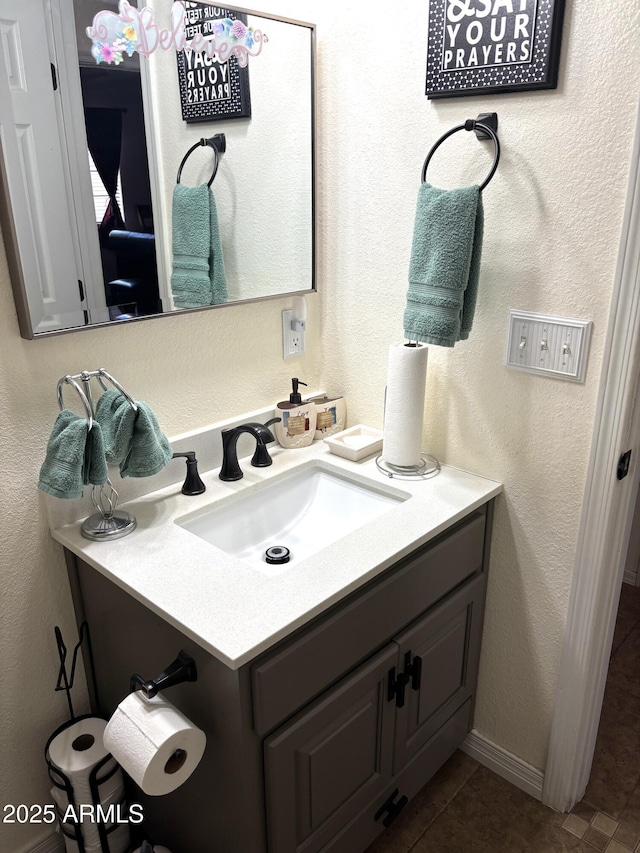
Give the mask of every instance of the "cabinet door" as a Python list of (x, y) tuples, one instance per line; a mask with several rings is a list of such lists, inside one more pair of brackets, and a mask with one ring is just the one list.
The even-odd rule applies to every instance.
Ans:
[(397, 708), (394, 753), (394, 774), (406, 763), (474, 692), (477, 676), (484, 601), (485, 577), (481, 576), (466, 584), (445, 602), (396, 638), (400, 651), (399, 658), (401, 671), (406, 671), (407, 664), (414, 665), (416, 656), (421, 659), (420, 685), (414, 690), (411, 681), (407, 682), (403, 707)]
[(389, 669), (397, 663), (397, 646), (391, 645), (372, 658), (325, 695), (276, 731), (265, 743), (265, 772), (269, 853), (310, 853), (319, 850), (356, 814), (384, 789), (391, 777), (395, 706), (387, 701), (387, 676)]

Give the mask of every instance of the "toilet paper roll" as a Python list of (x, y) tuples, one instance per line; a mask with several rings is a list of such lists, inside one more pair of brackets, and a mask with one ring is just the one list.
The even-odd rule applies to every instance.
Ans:
[[(103, 736), (107, 721), (97, 717), (87, 717), (78, 720), (58, 733), (49, 746), (48, 754), (51, 764), (63, 774), (71, 783), (76, 806), (93, 804), (93, 800), (90, 785), (90, 774), (97, 764), (108, 756), (108, 751), (103, 742)], [(98, 827), (95, 822), (83, 821), (81, 828), (85, 846), (90, 847), (99, 843)], [(65, 791), (55, 788), (56, 794), (55, 799), (60, 809), (64, 812), (68, 803)], [(67, 843), (70, 839), (65, 838), (65, 843), (69, 851)]]
[(383, 435), (382, 458), (390, 464), (399, 467), (409, 467), (419, 465), (421, 461), (423, 420), (428, 350), (426, 345), (392, 344), (389, 349)]
[(138, 691), (130, 694), (119, 704), (104, 730), (104, 745), (145, 793), (152, 795), (164, 795), (174, 790), (186, 781), (200, 762), (206, 745), (206, 736), (179, 710), (160, 695), (148, 700)]

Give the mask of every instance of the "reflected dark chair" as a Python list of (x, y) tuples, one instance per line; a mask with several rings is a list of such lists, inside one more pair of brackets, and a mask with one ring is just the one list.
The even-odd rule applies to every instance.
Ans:
[[(107, 243), (108, 248), (116, 253), (117, 277), (105, 284), (106, 298), (112, 319), (132, 315), (141, 316), (162, 313), (162, 305), (159, 294), (155, 246), (155, 236), (151, 234), (119, 230), (112, 230), (109, 235)], [(121, 306), (123, 310), (119, 314), (117, 306)]]

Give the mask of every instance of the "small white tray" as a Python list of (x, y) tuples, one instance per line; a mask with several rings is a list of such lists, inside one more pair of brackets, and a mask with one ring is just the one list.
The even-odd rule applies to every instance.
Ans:
[(324, 439), (331, 452), (356, 462), (368, 457), (381, 450), (383, 434), (380, 430), (360, 424), (342, 431)]

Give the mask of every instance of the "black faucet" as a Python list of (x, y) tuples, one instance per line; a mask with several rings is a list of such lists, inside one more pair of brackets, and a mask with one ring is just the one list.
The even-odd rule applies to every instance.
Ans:
[(273, 464), (266, 445), (276, 440), (268, 427), (282, 419), (275, 417), (264, 424), (256, 422), (247, 423), (222, 431), (223, 457), (219, 478), (225, 481), (233, 481), (241, 479), (243, 475), (237, 456), (237, 442), (240, 435), (246, 433), (253, 435), (256, 440), (256, 449), (250, 463), (255, 467), (267, 467)]

